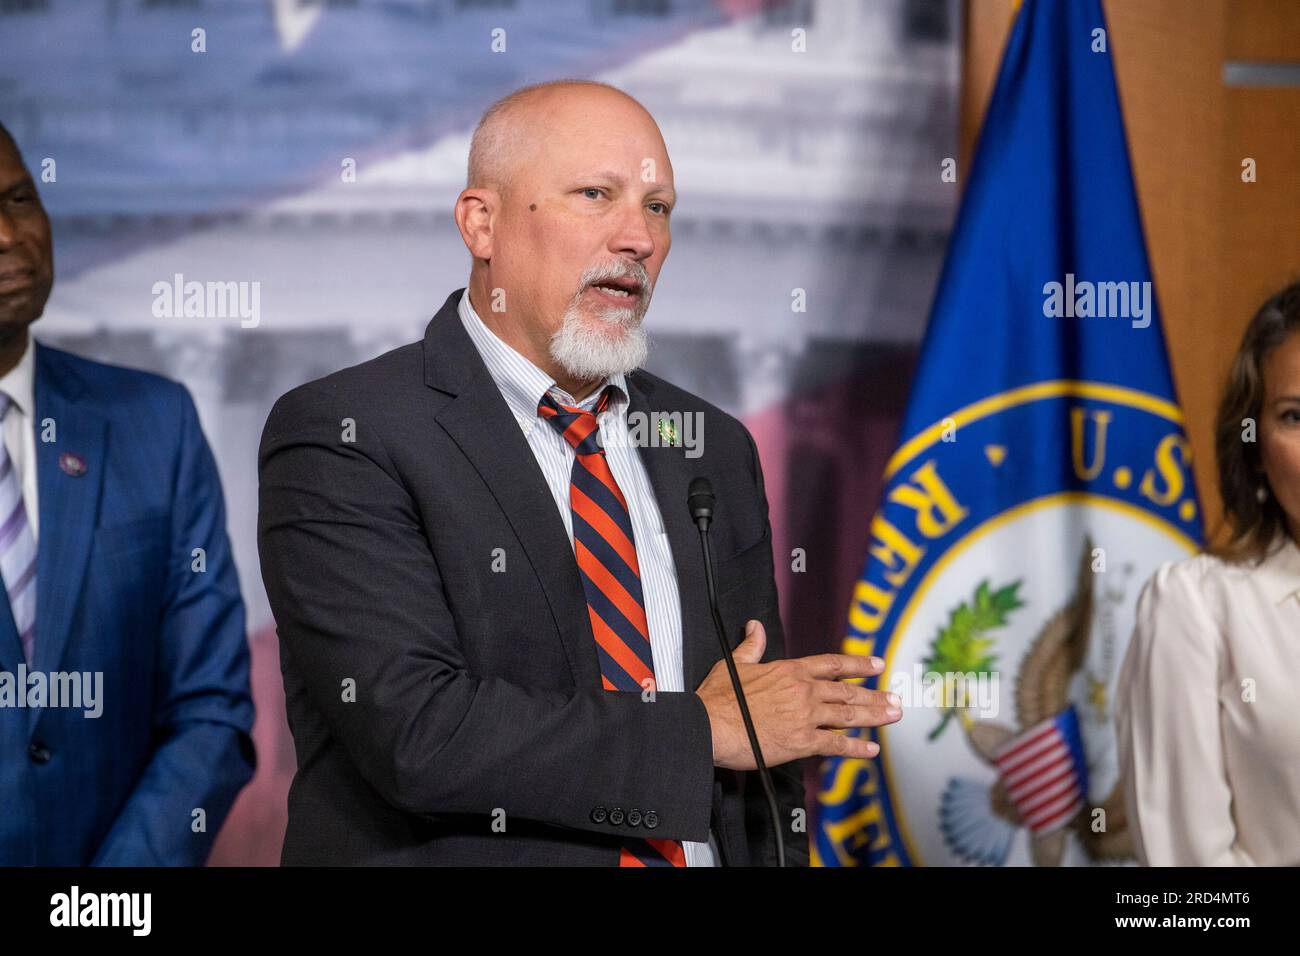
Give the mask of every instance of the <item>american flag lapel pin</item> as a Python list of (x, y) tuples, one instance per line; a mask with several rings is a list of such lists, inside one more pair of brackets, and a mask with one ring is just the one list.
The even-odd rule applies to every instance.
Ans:
[(59, 466), (64, 473), (74, 477), (80, 477), (86, 474), (87, 470), (87, 465), (83, 457), (78, 454), (69, 452), (63, 452), (59, 458)]

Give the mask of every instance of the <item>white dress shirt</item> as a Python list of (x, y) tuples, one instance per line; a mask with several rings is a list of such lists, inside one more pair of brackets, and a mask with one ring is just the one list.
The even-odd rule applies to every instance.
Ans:
[(34, 404), (34, 343), (28, 334), (26, 347), (17, 365), (0, 378), (0, 390), (12, 400), (0, 427), (6, 449), (20, 478), (25, 509), (34, 540), (38, 540), (39, 511), (37, 493), (37, 469), (35, 449)]
[(1125, 775), (1128, 821), (1140, 860), (1146, 865), (1300, 865), (1300, 711), (1295, 685), (1300, 676), (1300, 548), (1289, 538), (1259, 565), (1232, 563), (1205, 554), (1162, 566), (1145, 587), (1138, 604), (1136, 625), (1118, 682), (1116, 712), (1121, 772)]
[[(467, 288), (459, 302), (459, 317), (519, 425), (543, 473), (573, 546), (573, 533), (570, 494), (571, 472), (576, 455), (571, 445), (536, 412), (542, 396), (553, 387), (561, 403), (591, 411), (608, 383), (619, 389), (597, 420), (609, 467), (629, 507), (649, 630), (657, 690), (665, 692), (684, 692), (681, 610), (674, 561), (652, 486), (636, 447), (627, 439), (628, 390), (624, 375), (615, 375), (578, 403), (555, 380), (491, 331), (472, 308)], [(687, 866), (716, 866), (714, 834), (710, 830), (709, 843), (683, 842)]]

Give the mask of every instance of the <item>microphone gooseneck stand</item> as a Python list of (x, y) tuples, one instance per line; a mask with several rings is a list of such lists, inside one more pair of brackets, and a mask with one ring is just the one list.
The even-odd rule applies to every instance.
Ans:
[(768, 806), (777, 859), (777, 867), (785, 867), (785, 851), (779, 812), (772, 780), (763, 756), (719, 610), (709, 536), (709, 525), (712, 519), (715, 498), (708, 478), (698, 477), (691, 481), (688, 491), (688, 505), (691, 515), (699, 529), (704, 559), (707, 593), (715, 628), (754, 757)]

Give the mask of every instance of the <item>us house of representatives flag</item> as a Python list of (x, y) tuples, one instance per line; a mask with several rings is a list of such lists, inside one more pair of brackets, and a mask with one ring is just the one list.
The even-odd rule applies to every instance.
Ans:
[(851, 600), (844, 651), (885, 658), (886, 672), (867, 683), (902, 695), (904, 717), (893, 725), (861, 731), (882, 744), (873, 760), (831, 758), (821, 765), (814, 865), (1083, 865), (1133, 860), (1117, 764), (1112, 698), (1141, 586), (1162, 562), (1193, 554), (1201, 540), (1201, 518), (1151, 280), (1115, 82), (1108, 35), (1099, 0), (1027, 0), (1019, 8), (980, 137), (927, 329), (897, 451), (887, 464), (883, 500), (871, 524), (866, 564)]

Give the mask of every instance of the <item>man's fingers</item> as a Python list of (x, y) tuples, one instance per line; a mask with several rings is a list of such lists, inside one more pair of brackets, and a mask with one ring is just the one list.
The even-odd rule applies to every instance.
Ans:
[(825, 730), (818, 730), (816, 739), (817, 749), (815, 753), (821, 756), (841, 756), (868, 759), (876, 756), (880, 749), (877, 743), (861, 738)]
[(759, 663), (765, 651), (766, 645), (766, 638), (765, 629), (762, 623), (755, 619), (751, 619), (746, 626), (745, 637), (733, 652), (733, 659), (739, 663)]
[(880, 674), (884, 668), (884, 661), (877, 657), (828, 653), (805, 657), (800, 659), (814, 678), (830, 680), (874, 676)]
[(887, 706), (901, 707), (901, 702), (897, 694), (881, 690), (873, 690), (857, 684), (837, 681), (816, 681), (814, 685), (818, 702), (863, 705), (877, 705), (883, 708)]
[(901, 710), (882, 699), (868, 704), (826, 703), (814, 707), (810, 715), (813, 722), (819, 727), (837, 728), (872, 727), (894, 723), (901, 719)]

